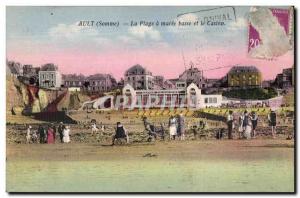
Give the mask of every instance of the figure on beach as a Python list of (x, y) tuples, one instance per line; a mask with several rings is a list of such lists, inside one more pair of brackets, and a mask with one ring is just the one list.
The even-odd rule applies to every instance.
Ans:
[(54, 135), (54, 131), (52, 127), (51, 126), (51, 125), (48, 126), (47, 135), (47, 143), (50, 144), (54, 144), (55, 142)]
[(32, 138), (31, 136), (32, 143), (37, 143), (38, 141), (38, 137), (37, 132), (38, 131), (34, 130), (32, 132)]
[(151, 139), (151, 137), (154, 137), (155, 139), (157, 138), (157, 134), (156, 134), (154, 129), (154, 125), (149, 122), (147, 118), (148, 117), (143, 117), (143, 121), (144, 127)]
[(276, 112), (274, 110), (270, 110), (272, 111), (268, 114), (268, 118), (269, 126), (271, 126), (271, 129), (272, 137), (275, 138), (276, 132)]
[(175, 140), (175, 138), (177, 134), (177, 121), (175, 117), (173, 116), (171, 116), (169, 120), (169, 126), (170, 140)]
[(244, 137), (247, 139), (251, 139), (252, 128), (252, 124), (250, 116), (248, 116), (244, 118), (247, 119), (246, 123), (247, 123), (245, 127), (244, 133)]
[(38, 130), (40, 142), (40, 144), (44, 144), (46, 140), (46, 134), (44, 129), (41, 124), (40, 126), (39, 124)]
[(233, 119), (234, 121), (233, 116), (233, 111), (230, 110), (228, 115), (227, 118), (228, 133), (228, 139), (233, 139), (232, 135), (233, 123)]
[(63, 142), (65, 143), (69, 143), (70, 141), (70, 127), (68, 126), (66, 126), (63, 131)]
[(32, 127), (30, 124), (27, 129), (26, 138), (26, 142), (27, 144), (31, 143), (31, 131)]
[(115, 130), (115, 134), (112, 139), (112, 145), (114, 145), (115, 140), (118, 139), (126, 138), (126, 142), (129, 143), (129, 138), (128, 133), (124, 126), (120, 123), (122, 122), (117, 122), (117, 126)]
[(58, 127), (58, 131), (61, 144), (62, 142), (63, 144), (63, 131), (65, 128), (64, 124), (62, 123), (64, 122), (60, 122)]
[(242, 122), (243, 132), (244, 134), (249, 121), (249, 115), (247, 110), (245, 110), (243, 115), (242, 118)]
[(92, 136), (97, 133), (99, 129), (98, 128), (95, 122), (93, 122), (91, 126), (92, 132), (91, 131)]
[(180, 139), (181, 140), (185, 140), (185, 120), (183, 114), (179, 114), (178, 119), (178, 131), (177, 129), (178, 134), (177, 134)]
[(55, 127), (54, 123), (52, 123), (51, 126), (53, 130), (53, 133), (54, 143), (56, 139), (56, 125)]
[(257, 116), (256, 112), (252, 111), (251, 115), (252, 129), (252, 137), (255, 138), (256, 138), (256, 129), (258, 122), (258, 114)]

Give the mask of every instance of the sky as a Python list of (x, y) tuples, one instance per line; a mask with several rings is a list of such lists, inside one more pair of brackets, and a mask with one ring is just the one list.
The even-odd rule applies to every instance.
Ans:
[[(46, 63), (53, 63), (58, 65), (60, 72), (66, 74), (75, 73), (88, 75), (96, 73), (110, 73), (119, 80), (127, 69), (135, 64), (139, 64), (145, 67), (155, 75), (162, 75), (168, 78), (176, 78), (187, 68), (193, 66), (203, 70), (206, 77), (211, 78), (219, 78), (224, 76), (233, 65), (253, 65), (260, 69), (265, 80), (272, 79), (285, 68), (291, 67), (294, 63), (294, 51), (290, 50), (285, 54), (270, 60), (251, 58), (248, 53), (248, 19), (250, 7), (230, 7), (214, 9), (215, 7), (198, 7), (194, 6), (184, 7), (70, 7), (14, 7), (8, 6), (6, 10), (6, 33), (7, 59), (17, 61), (23, 64), (31, 64), (36, 67)], [(213, 16), (222, 17), (223, 25), (203, 25), (179, 26), (178, 22), (189, 22), (193, 24), (197, 21), (202, 21)], [(96, 26), (95, 22), (119, 22), (119, 26)], [(95, 21), (93, 26), (79, 26), (79, 21)], [(174, 21), (176, 26), (163, 26), (159, 23)], [(132, 21), (137, 22), (138, 26), (131, 26)], [(147, 23), (140, 24), (141, 20)], [(159, 22), (158, 27), (155, 22)]]

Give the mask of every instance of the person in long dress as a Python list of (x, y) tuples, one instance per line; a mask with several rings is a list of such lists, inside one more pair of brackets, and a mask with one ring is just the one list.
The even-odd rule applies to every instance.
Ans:
[(232, 133), (233, 125), (233, 119), (234, 121), (233, 116), (233, 112), (230, 110), (228, 115), (227, 118), (228, 133), (228, 139), (233, 139)]
[(93, 135), (98, 133), (98, 128), (96, 124), (97, 123), (92, 123), (91, 127), (92, 131), (91, 135), (92, 134)]
[(180, 140), (185, 140), (185, 120), (183, 114), (180, 114), (178, 117), (178, 131), (180, 135), (179, 138), (180, 136)]
[(245, 119), (248, 119), (247, 124), (245, 127), (244, 136), (246, 139), (251, 139), (252, 125), (251, 118), (249, 117), (245, 117)]
[(68, 126), (67, 125), (63, 131), (63, 142), (65, 143), (69, 143), (70, 141), (70, 127)]
[(54, 131), (52, 127), (50, 126), (49, 125), (47, 132), (47, 143), (50, 144), (54, 144), (54, 140), (55, 142), (54, 137)]
[(171, 116), (169, 122), (169, 126), (170, 140), (171, 140), (173, 139), (174, 141), (177, 134), (177, 121), (175, 117)]
[(27, 144), (31, 142), (31, 130), (32, 128), (30, 124), (27, 129), (26, 138), (26, 142)]

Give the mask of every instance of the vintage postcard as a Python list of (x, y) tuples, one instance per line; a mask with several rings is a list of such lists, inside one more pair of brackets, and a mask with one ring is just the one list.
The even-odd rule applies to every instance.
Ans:
[(160, 193), (164, 192), (205, 193), (227, 192), (232, 193), (295, 193), (295, 83), (294, 6), (112, 6), (6, 6), (6, 191), (11, 193), (20, 192), (61, 192)]

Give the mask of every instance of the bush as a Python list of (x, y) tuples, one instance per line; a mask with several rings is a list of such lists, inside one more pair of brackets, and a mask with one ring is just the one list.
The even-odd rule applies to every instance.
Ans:
[(252, 88), (248, 89), (243, 89), (231, 90), (223, 92), (222, 95), (229, 98), (247, 99), (254, 100), (263, 100), (272, 98), (277, 96), (277, 91), (273, 88), (264, 88), (266, 89), (260, 88)]

